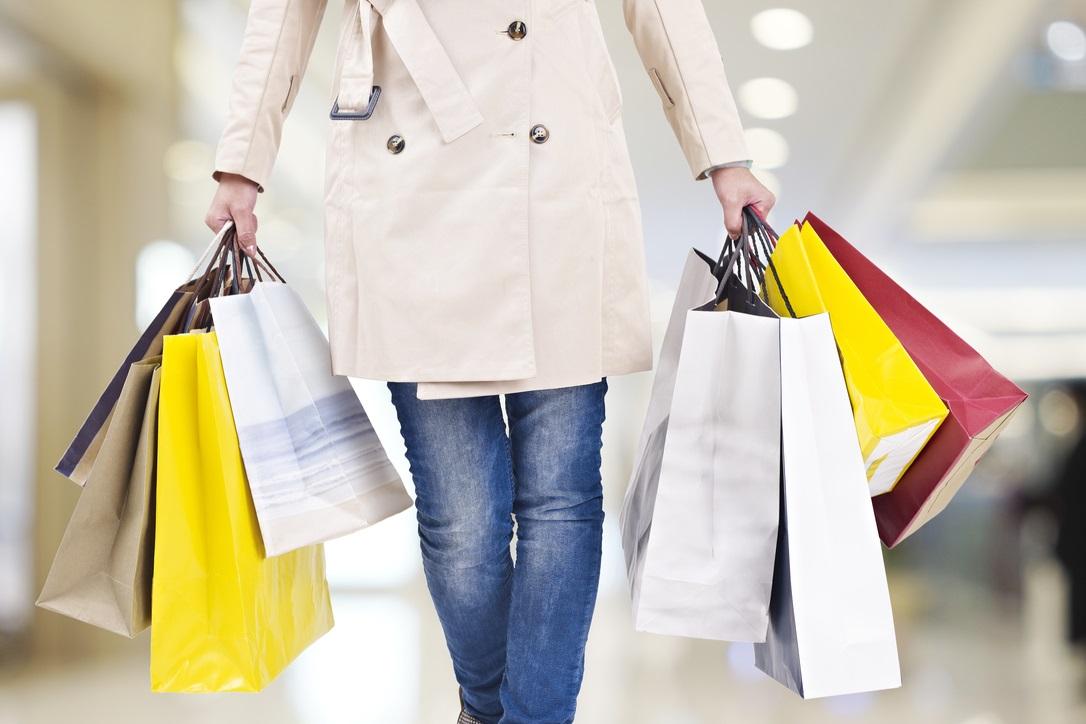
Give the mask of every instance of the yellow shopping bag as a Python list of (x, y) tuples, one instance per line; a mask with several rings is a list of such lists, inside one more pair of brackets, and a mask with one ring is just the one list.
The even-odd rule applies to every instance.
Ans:
[[(794, 225), (779, 238), (771, 259), (794, 313), (801, 317), (828, 311), (841, 359), (872, 496), (890, 491), (948, 414), (947, 408), (898, 340), (832, 255), (811, 226), (804, 222), (802, 229)], [(770, 307), (783, 316), (789, 313), (773, 273), (767, 273), (766, 286)]]
[(240, 453), (215, 331), (166, 336), (164, 340), (160, 394), (150, 677), (152, 690), (165, 692), (253, 691), (262, 689), (306, 647), (334, 626), (322, 544), (311, 545), (277, 557), (265, 557)]

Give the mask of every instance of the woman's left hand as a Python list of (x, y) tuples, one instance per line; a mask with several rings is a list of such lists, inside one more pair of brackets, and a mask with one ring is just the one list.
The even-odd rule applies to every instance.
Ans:
[(730, 167), (714, 170), (711, 174), (714, 189), (723, 209), (725, 228), (733, 238), (738, 236), (742, 229), (742, 209), (749, 204), (765, 220), (776, 201), (774, 194), (758, 181), (748, 168), (740, 167)]

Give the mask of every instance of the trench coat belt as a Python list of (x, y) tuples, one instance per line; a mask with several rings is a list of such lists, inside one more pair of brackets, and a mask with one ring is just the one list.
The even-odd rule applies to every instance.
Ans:
[(352, 25), (342, 68), (337, 103), (340, 109), (364, 110), (368, 106), (374, 82), (373, 33), (379, 15), (388, 39), (413, 79), (445, 142), (453, 141), (482, 123), (483, 118), (474, 100), (416, 0), (358, 0), (359, 22)]

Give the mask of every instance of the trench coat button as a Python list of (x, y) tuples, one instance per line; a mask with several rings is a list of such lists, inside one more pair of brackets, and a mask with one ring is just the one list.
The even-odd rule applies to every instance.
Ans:
[(399, 154), (404, 150), (405, 144), (404, 138), (400, 134), (395, 134), (390, 136), (386, 144), (388, 151), (393, 154)]
[(545, 143), (549, 138), (549, 130), (542, 124), (536, 124), (530, 130), (530, 136), (532, 141), (539, 144)]
[(521, 40), (526, 36), (527, 32), (526, 22), (517, 20), (510, 23), (506, 32), (514, 40)]

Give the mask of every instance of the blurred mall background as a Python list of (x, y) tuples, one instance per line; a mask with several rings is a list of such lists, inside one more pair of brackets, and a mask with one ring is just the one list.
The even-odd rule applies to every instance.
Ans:
[[(1081, 649), (1070, 644), (1070, 578), (1055, 551), (1058, 519), (1081, 520), (1086, 470), (1064, 472), (1065, 459), (1086, 434), (1083, 382), (1086, 364), (1086, 4), (1083, 0), (803, 0), (781, 6), (760, 0), (705, 0), (748, 131), (758, 174), (779, 193), (778, 227), (812, 208), (885, 267), (1032, 396), (947, 512), (888, 555), (905, 686), (885, 693), (803, 702), (753, 669), (750, 647), (636, 634), (631, 626), (617, 534), (618, 513), (651, 377), (645, 374), (613, 380), (606, 434), (607, 552), (578, 722), (635, 724), (846, 722), (981, 724), (1086, 723), (1086, 672)], [(130, 342), (210, 238), (201, 221), (214, 189), (209, 174), (246, 15), (246, 0), (33, 0), (0, 1), (0, 724), (203, 722), (440, 724), (456, 718), (456, 689), (422, 576), (411, 513), (327, 546), (338, 625), (261, 695), (155, 696), (148, 692), (148, 635), (123, 640), (32, 606), (79, 490), (51, 468)], [(623, 24), (620, 0), (599, 0), (599, 9), (622, 82), (628, 136), (642, 197), (659, 342), (686, 247), (712, 248), (720, 242), (720, 216), (708, 183), (693, 183)], [(321, 212), (323, 149), (340, 1), (332, 0), (268, 190), (259, 200), (260, 243), (324, 320)], [(390, 450), (400, 459), (402, 444), (382, 385), (359, 381), (358, 388)]]

